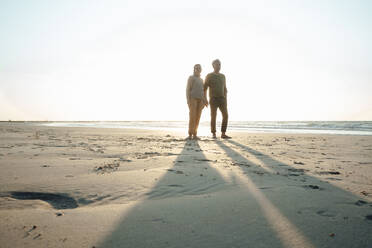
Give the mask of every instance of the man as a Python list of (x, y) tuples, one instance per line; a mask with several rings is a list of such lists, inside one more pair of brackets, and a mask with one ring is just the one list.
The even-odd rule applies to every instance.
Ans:
[(204, 93), (203, 92), (203, 81), (200, 76), (202, 68), (200, 64), (195, 64), (193, 75), (189, 77), (187, 85), (186, 90), (187, 103), (189, 108), (189, 124), (188, 135), (189, 133), (188, 139), (198, 139), (197, 132), (201, 115), (202, 109), (207, 105), (207, 101)]
[(221, 133), (221, 138), (225, 139), (232, 138), (226, 135), (226, 131), (228, 122), (227, 99), (227, 95), (226, 80), (224, 75), (220, 72), (221, 66), (221, 62), (217, 59), (212, 62), (213, 69), (214, 67), (214, 72), (207, 74), (204, 84), (204, 95), (206, 98), (206, 93), (209, 87), (209, 100), (211, 115), (211, 131), (214, 139), (216, 136), (216, 121), (217, 109), (219, 108), (222, 114), (223, 119), (222, 120)]

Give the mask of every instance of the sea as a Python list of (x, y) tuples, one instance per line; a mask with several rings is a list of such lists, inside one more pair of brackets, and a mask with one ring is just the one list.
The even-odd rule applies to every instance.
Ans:
[[(372, 135), (372, 121), (230, 121), (228, 127), (228, 131), (236, 131), (254, 133), (277, 133), (300, 134), (322, 134), (345, 135)], [(63, 121), (53, 122), (48, 122), (38, 122), (33, 124), (46, 126), (59, 127), (79, 127), (102, 128), (144, 129), (170, 131), (183, 131), (187, 133), (188, 121), (79, 121), (67, 122)], [(199, 135), (209, 135), (210, 124), (208, 121), (200, 122), (199, 131)], [(217, 123), (217, 130), (219, 130), (221, 123)]]

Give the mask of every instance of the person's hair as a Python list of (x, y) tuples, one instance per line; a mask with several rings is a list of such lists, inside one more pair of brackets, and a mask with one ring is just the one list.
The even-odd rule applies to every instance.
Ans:
[(212, 65), (213, 65), (218, 62), (221, 63), (219, 59), (215, 59), (214, 61), (213, 59)]
[(198, 66), (202, 67), (201, 66), (200, 64), (195, 64), (194, 67), (194, 69)]

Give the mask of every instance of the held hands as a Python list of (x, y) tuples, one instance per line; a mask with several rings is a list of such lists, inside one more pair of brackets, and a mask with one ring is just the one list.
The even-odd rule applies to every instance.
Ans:
[(206, 108), (207, 107), (208, 107), (209, 104), (207, 99), (205, 98), (204, 97), (203, 102)]
[[(207, 99), (204, 98), (202, 101), (203, 101), (203, 105), (206, 107), (208, 107), (209, 103)], [(187, 101), (187, 104), (190, 109), (191, 106), (191, 102), (189, 101)]]

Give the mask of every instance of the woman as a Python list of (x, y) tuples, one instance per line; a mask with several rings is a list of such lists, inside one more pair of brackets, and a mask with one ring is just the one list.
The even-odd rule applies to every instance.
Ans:
[(201, 113), (203, 108), (208, 105), (207, 100), (204, 95), (203, 85), (203, 81), (200, 76), (202, 68), (200, 64), (196, 64), (194, 67), (194, 73), (189, 78), (187, 84), (186, 92), (187, 102), (189, 109), (189, 124), (188, 135), (189, 133), (188, 139), (199, 139), (197, 135), (197, 131), (199, 124)]

